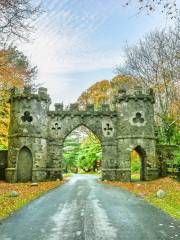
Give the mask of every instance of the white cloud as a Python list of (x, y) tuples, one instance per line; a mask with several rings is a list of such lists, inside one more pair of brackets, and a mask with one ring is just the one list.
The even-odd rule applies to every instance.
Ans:
[[(141, 33), (148, 30), (146, 27), (142, 30), (139, 24), (141, 20), (137, 21), (138, 29), (128, 31), (128, 22), (122, 23), (122, 16), (125, 16), (127, 21), (128, 17), (124, 12), (129, 11), (128, 8), (122, 8), (122, 0), (44, 0), (44, 5), (47, 10), (38, 20), (35, 25), (37, 30), (32, 37), (35, 40), (31, 43), (27, 43), (19, 46), (31, 60), (33, 64), (37, 65), (39, 69), (38, 81), (43, 83), (48, 88), (53, 100), (68, 103), (76, 100), (83, 90), (87, 89), (93, 83), (104, 78), (109, 78), (112, 76), (114, 67), (123, 61), (120, 45), (116, 42), (117, 46), (113, 46), (112, 40), (116, 39), (116, 35), (111, 36), (112, 32), (116, 34), (116, 30), (111, 32), (111, 27), (118, 28), (120, 24), (122, 35), (129, 38), (128, 40), (134, 41), (134, 38), (131, 36), (134, 31)], [(104, 73), (109, 68), (108, 74), (104, 77), (94, 72), (101, 69)], [(113, 19), (113, 25), (110, 19), (113, 15), (117, 15)], [(67, 74), (74, 72), (75, 76), (67, 76)], [(108, 31), (105, 31), (105, 23), (107, 23)], [(85, 78), (82, 72), (88, 72)], [(150, 27), (155, 27), (153, 21)], [(134, 18), (131, 22), (137, 22)], [(77, 72), (81, 72), (77, 77)], [(104, 31), (107, 35), (103, 36)], [(120, 40), (124, 39), (118, 36)], [(97, 36), (100, 32), (100, 37)]]
[[(37, 30), (33, 37), (36, 40), (31, 44), (24, 44), (21, 48), (32, 60), (33, 63), (37, 65), (41, 74), (47, 72), (62, 73), (70, 71), (85, 70), (104, 68), (109, 68), (115, 65), (120, 58), (121, 58), (120, 53), (110, 52), (105, 54), (99, 49), (92, 45), (91, 40), (91, 35), (108, 17), (116, 6), (115, 1), (107, 1), (105, 6), (103, 0), (96, 1), (92, 0), (89, 0), (88, 5), (86, 0), (63, 0), (57, 1), (46, 1), (47, 11), (38, 21), (36, 25)], [(92, 6), (95, 5), (95, 8), (88, 8), (88, 6)]]

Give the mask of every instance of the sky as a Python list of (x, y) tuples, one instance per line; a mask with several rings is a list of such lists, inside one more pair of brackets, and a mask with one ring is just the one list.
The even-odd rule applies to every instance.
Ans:
[(32, 34), (29, 42), (20, 44), (19, 48), (29, 57), (30, 61), (38, 67), (37, 83), (41, 83), (43, 87), (47, 87), (53, 103), (58, 102), (62, 102), (66, 105), (76, 101), (83, 91), (84, 91), (96, 82), (104, 79), (111, 80), (116, 73), (116, 67), (124, 62), (123, 48), (127, 43), (130, 45), (134, 44), (148, 32), (165, 27), (171, 24), (161, 13), (157, 11), (149, 16), (145, 11), (138, 15), (138, 1), (133, 0), (131, 5), (127, 7), (122, 7), (126, 0), (44, 0), (43, 5), (44, 11), (35, 22), (35, 30)]

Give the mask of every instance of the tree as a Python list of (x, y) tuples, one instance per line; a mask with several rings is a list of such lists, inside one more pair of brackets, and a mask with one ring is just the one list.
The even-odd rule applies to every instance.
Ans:
[(76, 135), (72, 134), (65, 140), (64, 145), (64, 150), (63, 155), (64, 159), (63, 163), (63, 167), (66, 173), (67, 172), (71, 172), (77, 169), (76, 162), (78, 157), (80, 146), (79, 140), (78, 139)]
[(64, 159), (63, 163), (63, 167), (66, 172), (77, 172), (79, 168), (86, 172), (93, 171), (97, 170), (99, 167), (97, 166), (97, 162), (99, 163), (101, 160), (102, 156), (101, 149), (101, 145), (99, 139), (91, 132), (87, 133), (90, 134), (85, 136), (81, 129), (78, 129), (79, 132), (81, 132), (81, 137), (80, 134), (77, 134), (77, 130), (72, 132), (66, 139), (64, 143), (64, 150), (63, 155)]
[(100, 109), (101, 105), (104, 104), (109, 104), (111, 105), (113, 97), (117, 92), (119, 88), (121, 88), (128, 87), (128, 86), (136, 84), (136, 79), (132, 78), (132, 77), (120, 74), (118, 75), (116, 75), (111, 81), (105, 80), (104, 80), (97, 82), (94, 84), (84, 92), (81, 95), (78, 99), (77, 101), (79, 104), (85, 108), (87, 104), (94, 104), (95, 108), (96, 109)]
[(101, 104), (110, 102), (109, 101), (109, 93), (111, 88), (110, 83), (108, 80), (103, 80), (98, 82), (97, 82), (94, 84), (84, 92), (81, 95), (77, 100), (80, 105), (81, 106), (85, 107), (88, 104), (94, 104), (96, 109), (98, 109), (100, 105)]
[(40, 11), (40, 4), (33, 6), (32, 1), (33, 0), (0, 0), (0, 20), (1, 18), (0, 25), (0, 42), (1, 44), (7, 41), (10, 42), (11, 40), (18, 39), (28, 39), (28, 34), (31, 29), (32, 31), (32, 24), (35, 19)]
[(7, 138), (9, 119), (9, 106), (8, 102), (11, 88), (14, 87), (22, 88), (25, 84), (27, 85), (31, 85), (35, 82), (33, 82), (35, 76), (37, 72), (37, 70), (36, 66), (31, 66), (27, 58), (24, 54), (13, 47), (9, 47), (9, 48), (1, 50), (0, 51), (0, 145), (5, 145), (7, 148)]
[(179, 96), (180, 83), (179, 78), (179, 60), (180, 46), (179, 42), (180, 40), (179, 21), (177, 21), (176, 27), (171, 28), (167, 31), (165, 30), (155, 31), (148, 34), (136, 44), (133, 46), (126, 46), (125, 51), (126, 60), (124, 65), (119, 67), (117, 70), (119, 74), (123, 74), (136, 78), (139, 83), (143, 86), (147, 86), (153, 88), (156, 95), (156, 103), (155, 107), (156, 119), (159, 127), (161, 124), (161, 129), (164, 133), (164, 137), (167, 137), (167, 132), (171, 132), (169, 128), (174, 126), (169, 122), (167, 128), (167, 120), (171, 119), (175, 120), (175, 123), (178, 123), (179, 119), (178, 118), (180, 109)]
[[(177, 1), (175, 0), (138, 0), (135, 2), (137, 2), (139, 6), (138, 7), (138, 14), (142, 12), (143, 11), (147, 12), (147, 14), (149, 14), (155, 11), (160, 10), (162, 14), (164, 14), (172, 19), (176, 19), (178, 15)], [(132, 0), (128, 0), (125, 2), (125, 6), (127, 6), (131, 4), (132, 2)]]
[(99, 139), (95, 138), (97, 137), (91, 133), (91, 134), (84, 139), (81, 143), (79, 151), (76, 162), (76, 166), (86, 172), (95, 171), (97, 168), (97, 161), (101, 161), (102, 157), (101, 146)]

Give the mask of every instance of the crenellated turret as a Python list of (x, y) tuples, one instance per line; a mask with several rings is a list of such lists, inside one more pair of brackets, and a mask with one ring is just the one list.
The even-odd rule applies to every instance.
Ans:
[(11, 112), (10, 110), (11, 120), (10, 124), (9, 135), (10, 137), (14, 135), (17, 136), (32, 136), (36, 135), (46, 137), (47, 119), (47, 112), (48, 112), (51, 101), (48, 94), (47, 93), (47, 89), (45, 88), (39, 88), (37, 94), (32, 92), (31, 88), (28, 86), (29, 87), (25, 87), (23, 91), (12, 91), (10, 98)]
[(27, 86), (22, 90), (13, 89), (11, 93), (10, 100), (10, 117), (9, 138), (8, 161), (8, 167), (6, 170), (6, 179), (11, 182), (22, 181), (33, 181), (42, 180), (46, 178), (46, 171), (45, 171), (47, 155), (47, 144), (46, 140), (47, 136), (48, 120), (47, 115), (49, 107), (51, 101), (46, 88), (39, 88), (37, 93), (33, 93), (31, 87)]
[(138, 152), (141, 159), (141, 180), (148, 180), (152, 179), (157, 178), (158, 174), (156, 155), (156, 141), (154, 131), (154, 111), (153, 107), (154, 101), (154, 95), (152, 89), (143, 89), (140, 87), (136, 87), (132, 89), (120, 89), (117, 96), (115, 98), (116, 109), (118, 118), (117, 127), (118, 156), (117, 175), (117, 179), (124, 180), (131, 179), (131, 153), (134, 149)]
[(143, 89), (137, 86), (133, 89), (124, 90), (126, 89), (120, 89), (117, 96), (115, 97), (116, 101), (116, 105), (117, 113), (119, 117), (118, 126), (119, 124), (119, 129), (118, 133), (119, 137), (124, 137), (122, 136), (129, 137), (154, 137), (154, 112), (153, 108), (154, 100), (154, 95), (152, 89)]

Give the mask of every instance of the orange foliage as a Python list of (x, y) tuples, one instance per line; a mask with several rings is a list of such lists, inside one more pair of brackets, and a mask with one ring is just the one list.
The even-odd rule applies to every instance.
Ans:
[(97, 109), (99, 105), (103, 103), (108, 103), (109, 101), (109, 93), (111, 88), (110, 84), (108, 80), (103, 80), (98, 82), (97, 82), (91, 86), (91, 87), (81, 94), (81, 95), (78, 99), (78, 103), (82, 106), (84, 106), (88, 104), (94, 104)]
[(99, 108), (100, 105), (106, 103), (111, 103), (112, 97), (117, 91), (120, 87), (130, 87), (128, 86), (133, 85), (136, 83), (135, 79), (130, 78), (129, 76), (121, 75), (116, 75), (111, 81), (105, 80), (104, 80), (97, 82), (94, 84), (84, 92), (81, 95), (78, 99), (78, 103), (82, 106), (86, 106), (88, 104), (94, 104), (96, 108)]
[(134, 150), (132, 151), (131, 152), (131, 159), (135, 159), (140, 155)]
[(0, 145), (3, 145), (7, 146), (7, 137), (9, 121), (9, 106), (8, 101), (10, 93), (10, 88), (14, 87), (22, 87), (24, 83), (24, 79), (26, 76), (26, 67), (23, 63), (23, 61), (17, 60), (16, 57), (16, 49), (9, 49), (5, 50), (4, 49), (0, 50)]
[[(4, 217), (10, 214), (27, 203), (36, 198), (43, 193), (60, 185), (64, 182), (62, 181), (58, 181), (44, 182), (38, 183), (38, 186), (31, 186), (31, 183), (19, 183), (13, 184), (2, 181), (0, 181), (0, 218)], [(8, 196), (11, 191), (16, 191), (18, 194), (18, 196), (13, 198), (14, 197), (8, 197)]]

